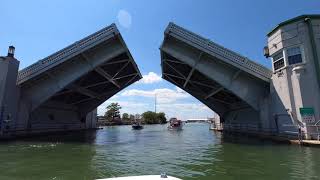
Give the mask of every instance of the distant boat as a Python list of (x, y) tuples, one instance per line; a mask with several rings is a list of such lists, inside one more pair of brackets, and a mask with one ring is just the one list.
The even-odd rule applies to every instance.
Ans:
[(169, 124), (168, 129), (171, 130), (182, 130), (183, 123), (182, 121), (177, 119), (178, 118), (172, 118), (169, 120)]
[(133, 124), (132, 127), (134, 130), (138, 130), (143, 129), (143, 126), (139, 124)]
[(135, 120), (135, 121), (132, 125), (132, 129), (137, 130), (143, 129), (143, 127), (139, 121)]

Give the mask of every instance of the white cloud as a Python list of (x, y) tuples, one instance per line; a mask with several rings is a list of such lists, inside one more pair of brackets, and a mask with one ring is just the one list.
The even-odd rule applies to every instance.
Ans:
[(176, 86), (176, 91), (180, 93), (186, 93), (184, 90)]
[(173, 104), (161, 104), (157, 106), (160, 108), (162, 108), (167, 109), (174, 106), (176, 108), (180, 110), (181, 111), (196, 111), (211, 110), (208, 107), (203, 104), (199, 103), (175, 103)]
[[(102, 115), (105, 113), (107, 105), (113, 102), (118, 102), (122, 108), (119, 112), (123, 113), (136, 114), (140, 114), (147, 111), (154, 111), (155, 106), (154, 102), (155, 94), (157, 97), (157, 112), (162, 112), (166, 113), (167, 118), (176, 117), (180, 119), (184, 120), (192, 118), (205, 118), (214, 116), (214, 112), (206, 106), (200, 102), (195, 99), (183, 90), (177, 87), (172, 89), (167, 88), (163, 88), (150, 90), (146, 90), (136, 89), (126, 90), (114, 96), (101, 105), (98, 109), (98, 114)], [(150, 99), (142, 99), (142, 97), (148, 98)]]
[[(180, 119), (185, 120), (192, 118), (202, 118), (213, 117), (215, 113), (206, 106), (200, 103), (163, 103), (161, 104), (157, 104), (157, 112), (165, 112), (167, 117), (167, 118), (176, 117)], [(99, 115), (103, 115), (105, 113), (107, 105), (108, 105), (113, 102), (118, 102), (122, 108), (120, 111), (122, 115), (122, 113), (137, 114), (141, 114), (144, 112), (149, 111), (153, 111), (154, 109), (154, 104), (142, 103), (137, 102), (133, 101), (112, 101), (108, 100), (100, 106), (98, 108), (98, 113)]]
[(158, 111), (165, 112), (169, 119), (171, 117), (176, 117), (179, 119), (185, 120), (193, 118), (205, 118), (212, 117), (214, 116), (214, 112), (202, 103), (175, 103), (171, 104), (159, 104), (157, 107)]
[(119, 95), (116, 94), (114, 95), (110, 98), (107, 100), (115, 100), (119, 98)]
[(121, 95), (122, 96), (136, 96), (153, 98), (157, 97), (157, 103), (171, 103), (177, 101), (178, 99), (182, 99), (190, 97), (190, 95), (183, 91), (177, 89), (177, 90), (170, 89), (166, 88), (161, 88), (163, 89), (146, 90), (133, 89), (124, 91)]
[(153, 72), (149, 72), (148, 74), (142, 76), (144, 77), (139, 81), (139, 83), (148, 84), (156, 83), (162, 81), (162, 80), (161, 76)]
[(124, 11), (123, 9), (119, 11), (117, 17), (119, 24), (125, 28), (129, 29), (131, 26), (132, 22), (132, 18), (129, 12), (125, 10)]

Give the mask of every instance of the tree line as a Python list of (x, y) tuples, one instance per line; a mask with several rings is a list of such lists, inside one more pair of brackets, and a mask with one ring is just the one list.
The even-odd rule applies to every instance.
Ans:
[(114, 125), (131, 124), (133, 121), (138, 120), (142, 122), (144, 124), (162, 124), (167, 123), (167, 120), (164, 112), (160, 112), (158, 113), (150, 111), (145, 112), (141, 114), (137, 114), (133, 115), (134, 114), (123, 113), (121, 117), (121, 115), (120, 111), (122, 107), (117, 103), (111, 103), (106, 107), (106, 111), (103, 117), (101, 117), (101, 121), (102, 125)]

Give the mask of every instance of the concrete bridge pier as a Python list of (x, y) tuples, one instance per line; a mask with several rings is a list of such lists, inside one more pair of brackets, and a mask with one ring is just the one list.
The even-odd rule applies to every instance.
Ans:
[(18, 109), (18, 105), (20, 89), (17, 87), (16, 83), (18, 72), (19, 65), (19, 61), (18, 60), (14, 58), (14, 54), (15, 48), (12, 46), (10, 46), (6, 57), (0, 57), (0, 138), (4, 132), (9, 131), (11, 130), (14, 125), (15, 120), (17, 119)]
[[(66, 106), (65, 104), (48, 102), (30, 113), (27, 111), (31, 109), (27, 106), (23, 106), (25, 101), (21, 99), (21, 90), (20, 86), (17, 86), (17, 78), (19, 65), (19, 61), (13, 57), (14, 54), (9, 54), (5, 57), (0, 57), (0, 75), (1, 79), (0, 88), (0, 137), (8, 137), (14, 135), (24, 134), (29, 131), (33, 133), (47, 131), (45, 132), (65, 130), (74, 130), (96, 128), (96, 122), (97, 110), (95, 109), (84, 116), (76, 109)], [(39, 91), (34, 91), (34, 93), (39, 93)]]

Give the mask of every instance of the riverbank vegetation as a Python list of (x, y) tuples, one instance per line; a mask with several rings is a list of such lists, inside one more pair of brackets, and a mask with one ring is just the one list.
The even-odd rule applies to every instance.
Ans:
[(166, 121), (165, 113), (161, 112), (158, 113), (150, 111), (149, 111), (142, 113), (142, 117), (145, 123), (148, 124), (164, 124), (168, 121)]
[(142, 123), (143, 124), (163, 124), (167, 123), (167, 120), (164, 112), (160, 112), (158, 113), (150, 111), (145, 112), (141, 114), (133, 114), (123, 113), (121, 117), (120, 109), (121, 111), (122, 107), (117, 103), (112, 103), (107, 106), (104, 116), (99, 116), (98, 119), (98, 126), (103, 126), (124, 125), (131, 125), (134, 121), (138, 121)]

